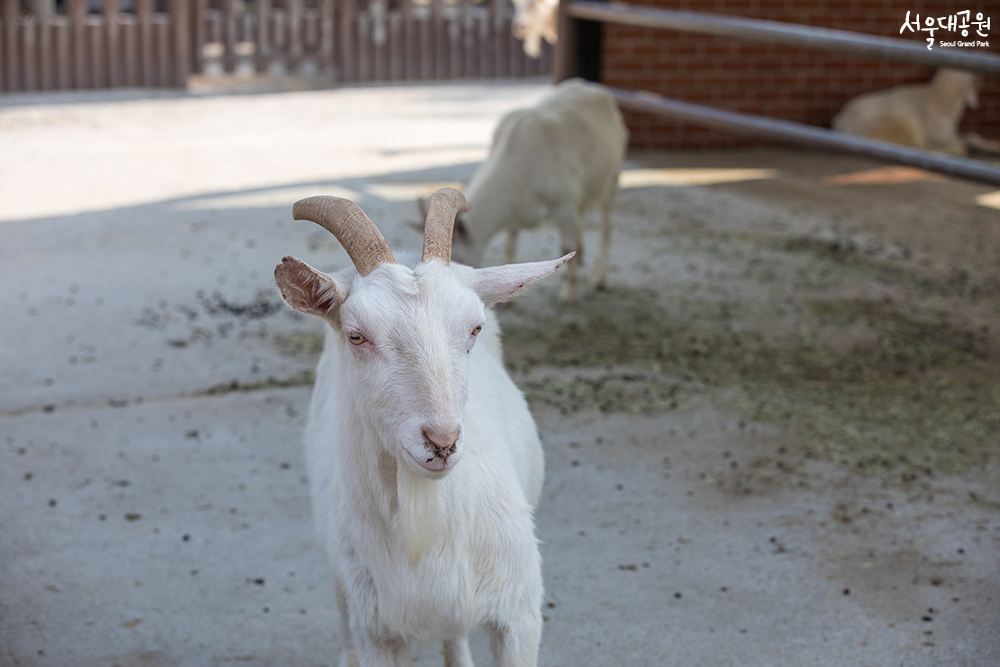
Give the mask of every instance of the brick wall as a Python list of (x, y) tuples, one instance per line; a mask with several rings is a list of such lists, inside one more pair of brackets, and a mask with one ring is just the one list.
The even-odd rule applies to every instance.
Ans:
[[(861, 92), (930, 79), (932, 68), (808, 49), (688, 33), (605, 24), (602, 43), (601, 82), (611, 86), (652, 91), (681, 100), (825, 127), (847, 99)], [(988, 38), (991, 52), (1000, 53), (1000, 3), (995, 0), (938, 1), (904, 0), (626, 0), (631, 3), (673, 9), (727, 14), (903, 38), (925, 43), (926, 34), (898, 34), (907, 14), (939, 17), (965, 10), (981, 11), (992, 19)], [(755, 146), (766, 143), (674, 121), (661, 116), (626, 110), (634, 147), (706, 148)], [(1000, 140), (1000, 77), (986, 77), (978, 110), (967, 110), (961, 128)], [(937, 31), (935, 41), (963, 39), (958, 32)]]

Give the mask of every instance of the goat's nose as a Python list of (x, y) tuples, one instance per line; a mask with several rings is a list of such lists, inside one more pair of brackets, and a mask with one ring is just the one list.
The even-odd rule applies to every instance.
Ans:
[(425, 442), (437, 453), (444, 456), (449, 455), (455, 451), (455, 447), (460, 435), (460, 428), (446, 431), (441, 431), (428, 427), (423, 427), (422, 432)]

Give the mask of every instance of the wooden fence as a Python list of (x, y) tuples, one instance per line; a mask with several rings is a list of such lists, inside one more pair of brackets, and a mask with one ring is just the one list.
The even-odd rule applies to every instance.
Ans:
[(546, 44), (540, 59), (526, 58), (520, 42), (511, 36), (512, 5), (509, 0), (231, 0), (0, 0), (0, 92), (41, 90), (131, 87), (185, 87), (190, 74), (248, 76), (256, 74), (315, 77), (334, 82), (355, 82), (540, 76), (551, 72), (551, 52)]

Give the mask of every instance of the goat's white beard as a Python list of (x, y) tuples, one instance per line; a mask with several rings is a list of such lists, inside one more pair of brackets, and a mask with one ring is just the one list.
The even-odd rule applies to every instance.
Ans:
[(436, 543), (443, 539), (443, 532), (439, 482), (425, 478), (412, 471), (406, 464), (398, 463), (397, 470), (398, 523), (403, 535), (408, 559), (411, 565), (416, 565)]

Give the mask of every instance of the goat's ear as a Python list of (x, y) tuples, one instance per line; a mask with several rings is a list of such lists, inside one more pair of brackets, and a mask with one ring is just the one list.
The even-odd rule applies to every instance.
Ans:
[(515, 297), (527, 286), (549, 275), (568, 261), (574, 256), (576, 252), (572, 252), (558, 259), (537, 262), (513, 264), (490, 267), (475, 270), (472, 287), (486, 305), (506, 301)]
[(336, 313), (343, 301), (345, 296), (332, 277), (315, 269), (295, 257), (284, 257), (281, 264), (277, 265), (274, 272), (276, 284), (284, 301), (293, 309), (305, 313), (325, 317)]

